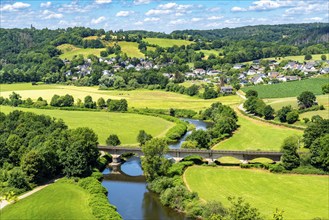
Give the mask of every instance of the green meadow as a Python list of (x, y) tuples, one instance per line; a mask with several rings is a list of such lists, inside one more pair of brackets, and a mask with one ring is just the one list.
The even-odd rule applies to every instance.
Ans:
[(233, 136), (223, 141), (216, 145), (213, 149), (220, 150), (224, 149), (227, 150), (264, 150), (279, 151), (284, 139), (292, 135), (297, 135), (301, 136), (303, 132), (299, 130), (289, 128), (281, 126), (277, 126), (250, 118), (239, 113), (238, 116), (238, 124), (241, 126), (234, 132)]
[[(75, 56), (80, 54), (84, 56), (85, 58), (90, 54), (100, 57), (100, 53), (101, 51), (105, 51), (105, 48), (80, 48), (70, 44), (64, 44), (57, 47), (59, 49), (64, 53), (59, 56), (62, 59), (66, 59), (70, 60)], [(144, 57), (144, 54), (139, 51), (138, 47), (138, 43), (134, 42), (129, 42), (121, 41), (117, 43), (120, 45), (122, 53), (126, 53), (128, 57), (140, 57), (140, 58)], [(113, 46), (113, 43), (108, 44)]]
[(156, 38), (145, 38), (144, 41), (150, 44), (157, 45), (161, 47), (171, 47), (175, 45), (178, 46), (189, 45), (193, 43), (192, 41), (182, 40), (178, 39), (174, 39)]
[[(267, 60), (276, 60), (278, 61), (289, 60), (301, 62), (301, 63), (305, 61), (308, 62), (307, 60), (303, 59), (306, 57), (303, 55), (299, 55), (301, 56), (292, 56), (280, 57), (274, 58), (276, 57), (264, 58)], [(312, 54), (312, 59), (308, 61), (311, 61), (321, 60), (321, 56), (322, 54)], [(329, 54), (323, 54), (325, 55), (326, 55), (327, 59), (329, 58)]]
[(322, 86), (326, 84), (328, 84), (329, 79), (327, 78), (312, 78), (304, 80), (275, 84), (269, 85), (259, 85), (247, 87), (240, 89), (244, 92), (245, 92), (249, 90), (254, 90), (258, 92), (259, 99), (260, 98), (279, 98), (292, 97), (296, 97), (305, 91), (310, 91), (314, 93), (316, 95), (321, 95), (322, 93)]
[(9, 84), (11, 85), (0, 84), (0, 96), (7, 97), (14, 91), (21, 95), (23, 99), (30, 98), (34, 100), (41, 96), (49, 102), (54, 94), (62, 95), (69, 94), (73, 96), (75, 100), (80, 99), (83, 101), (85, 96), (89, 95), (92, 96), (95, 101), (102, 96), (105, 99), (127, 99), (129, 107), (140, 108), (167, 109), (173, 108), (199, 110), (207, 108), (214, 102), (221, 102), (227, 105), (236, 105), (242, 101), (237, 95), (220, 97), (214, 99), (206, 100), (196, 97), (192, 97), (176, 93), (163, 91), (164, 90), (149, 90), (141, 89), (129, 91), (111, 90), (98, 90), (98, 87), (82, 87), (59, 85), (53, 85), (53, 87), (41, 86), (33, 86), (29, 83), (24, 83), (22, 84)]
[(261, 170), (221, 167), (208, 167), (194, 166), (188, 168), (184, 174), (184, 180), (190, 190), (198, 193), (201, 199), (208, 201), (216, 200), (222, 202), (226, 207), (229, 203), (227, 199), (229, 196), (242, 197), (254, 207), (256, 207), (266, 219), (272, 219), (273, 214), (277, 208), (284, 211), (283, 215), (284, 219), (312, 219), (318, 217), (322, 219), (329, 219), (329, 204), (328, 200), (329, 196), (329, 180), (328, 176), (305, 175), (276, 174)]
[(29, 108), (22, 108), (6, 106), (0, 106), (0, 111), (6, 114), (14, 110), (29, 111), (38, 114), (42, 114), (61, 119), (70, 127), (68, 128), (87, 127), (92, 128), (98, 136), (98, 140), (100, 144), (105, 144), (107, 137), (111, 134), (117, 134), (123, 145), (136, 145), (137, 143), (136, 137), (137, 137), (139, 130), (143, 130), (155, 137), (160, 136), (164, 136), (169, 129), (174, 126), (174, 123), (165, 120), (161, 118), (149, 116), (127, 113), (100, 112), (84, 111), (49, 110)]
[[(270, 105), (276, 110), (278, 110), (284, 106), (290, 105), (295, 108), (298, 108), (297, 99), (297, 97), (290, 97), (286, 98), (279, 98), (267, 99), (263, 99), (266, 104)], [(327, 108), (329, 107), (329, 95), (327, 94), (325, 95), (320, 95), (316, 96), (316, 101), (317, 101), (319, 105), (323, 105), (326, 109)]]
[(91, 209), (88, 204), (89, 194), (83, 189), (76, 185), (65, 183), (55, 183), (43, 189), (24, 199), (20, 200), (16, 203), (8, 206), (1, 210), (0, 215), (0, 220), (16, 220), (23, 219), (27, 220), (38, 219), (84, 219), (89, 220), (96, 219), (93, 215)]

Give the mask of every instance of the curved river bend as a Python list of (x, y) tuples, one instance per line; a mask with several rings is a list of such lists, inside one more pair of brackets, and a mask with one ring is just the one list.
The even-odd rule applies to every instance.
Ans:
[[(161, 204), (158, 196), (147, 189), (147, 185), (145, 179), (142, 175), (141, 163), (139, 157), (132, 157), (124, 163), (119, 170), (113, 170), (113, 168), (108, 168), (103, 171), (104, 179), (102, 184), (108, 191), (108, 198), (111, 204), (115, 205), (121, 216), (126, 220), (170, 220), (181, 220), (186, 219), (184, 215), (166, 207)], [(197, 130), (200, 129), (206, 130), (208, 124), (200, 120), (188, 119), (182, 119), (183, 120), (188, 122), (194, 124)], [(176, 143), (169, 146), (171, 148), (179, 148), (191, 132), (189, 131)]]

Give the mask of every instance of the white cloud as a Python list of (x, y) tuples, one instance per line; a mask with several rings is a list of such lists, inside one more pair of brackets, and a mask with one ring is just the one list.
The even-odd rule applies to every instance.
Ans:
[(197, 22), (203, 20), (203, 18), (192, 18), (191, 21), (193, 22)]
[(172, 3), (162, 4), (157, 7), (160, 9), (172, 9), (177, 7), (179, 5), (176, 3), (170, 2)]
[(40, 8), (41, 7), (47, 8), (50, 7), (52, 3), (49, 1), (48, 2), (44, 2), (40, 4)]
[(235, 6), (236, 7), (232, 7), (231, 10), (233, 12), (242, 12), (247, 11), (247, 9)]
[(323, 20), (323, 18), (319, 17), (313, 17), (311, 18), (306, 18), (303, 20), (308, 21), (315, 22), (319, 22)]
[(95, 0), (95, 3), (98, 4), (105, 4), (110, 3), (113, 1), (111, 0)]
[(100, 17), (96, 19), (92, 19), (91, 21), (91, 24), (98, 24), (106, 20), (107, 19), (103, 16)]
[(160, 21), (160, 18), (150, 17), (152, 18), (146, 18), (145, 17), (144, 22), (153, 22)]
[(59, 13), (56, 13), (52, 11), (46, 10), (45, 9), (42, 13), (43, 17), (43, 19), (58, 19), (63, 18), (63, 14)]
[(220, 7), (214, 7), (212, 8), (208, 8), (207, 11), (214, 12), (216, 12), (220, 10)]
[(293, 0), (258, 0), (251, 3), (253, 4), (246, 8), (237, 7), (237, 6), (231, 8), (231, 11), (234, 12), (253, 11), (267, 11), (285, 7), (292, 7), (297, 5), (298, 4), (304, 2), (302, 1), (297, 2)]
[(64, 4), (59, 8), (58, 9), (59, 12), (66, 13), (84, 13), (89, 11), (94, 7), (96, 7), (93, 5), (81, 6), (75, 1), (76, 2), (72, 2), (69, 4)]
[(162, 10), (156, 9), (152, 9), (150, 10), (144, 14), (148, 16), (153, 15), (163, 15), (172, 13), (172, 10)]
[(286, 10), (284, 16), (298, 15), (302, 15), (316, 13), (324, 12), (328, 12), (329, 4), (329, 2), (316, 2), (313, 4), (309, 4), (306, 2), (301, 2), (298, 6), (291, 8), (290, 8)]
[(18, 9), (22, 9), (30, 7), (31, 5), (27, 3), (20, 2), (16, 2), (13, 4), (7, 4), (3, 5), (0, 9), (0, 11), (17, 11)]
[(148, 4), (152, 2), (152, 0), (135, 0), (132, 2), (136, 5)]
[(118, 17), (126, 17), (134, 13), (134, 11), (120, 11), (115, 15)]
[(133, 24), (135, 25), (143, 25), (143, 22), (142, 21), (138, 21)]
[(176, 19), (178, 20), (173, 20), (168, 23), (172, 25), (186, 24), (188, 22), (186, 20), (182, 19)]
[(207, 20), (219, 20), (223, 18), (223, 16), (211, 16), (207, 18), (209, 19)]

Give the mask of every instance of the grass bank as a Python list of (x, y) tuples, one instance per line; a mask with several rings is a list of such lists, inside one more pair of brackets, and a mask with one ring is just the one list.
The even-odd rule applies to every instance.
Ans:
[(279, 151), (284, 139), (292, 135), (302, 135), (302, 131), (281, 126), (274, 125), (254, 119), (248, 117), (243, 115), (237, 111), (238, 115), (238, 124), (241, 126), (234, 132), (233, 136), (223, 141), (216, 145), (213, 149), (218, 150), (223, 150), (221, 149), (230, 150), (268, 150)]
[(8, 206), (1, 210), (0, 219), (3, 220), (16, 219), (14, 220), (23, 219), (87, 219), (89, 220), (96, 219), (93, 215), (91, 209), (88, 204), (89, 193), (80, 187), (72, 184), (64, 183), (55, 183), (40, 191), (14, 204)]
[(0, 111), (6, 113), (16, 110), (27, 111), (39, 114), (44, 114), (59, 119), (63, 119), (65, 123), (70, 127), (68, 128), (87, 127), (93, 129), (98, 136), (100, 144), (104, 144), (109, 134), (117, 134), (122, 144), (127, 145), (137, 144), (136, 138), (138, 134), (139, 130), (143, 130), (155, 137), (163, 137), (169, 129), (173, 127), (175, 123), (173, 123), (161, 118), (143, 115), (127, 113), (103, 112), (78, 111), (56, 110), (52, 110), (28, 108), (22, 108), (6, 106), (0, 106)]
[(242, 88), (242, 91), (254, 90), (258, 92), (259, 99), (260, 98), (279, 98), (292, 97), (296, 97), (305, 91), (310, 91), (314, 93), (316, 95), (321, 95), (322, 93), (322, 89), (321, 87), (326, 84), (328, 84), (328, 78), (311, 78), (309, 79), (308, 79), (297, 81), (283, 83), (268, 85), (259, 85), (247, 87)]
[(328, 202), (329, 194), (329, 180), (328, 176), (303, 175), (279, 174), (274, 174), (266, 171), (258, 170), (251, 170), (238, 168), (208, 167), (193, 166), (188, 168), (184, 174), (184, 179), (192, 192), (197, 192), (201, 199), (208, 201), (216, 200), (221, 201), (224, 205), (228, 205), (227, 197), (231, 196), (242, 197), (253, 206), (257, 208), (266, 218), (270, 219), (276, 208), (284, 211), (284, 219), (311, 219), (316, 217), (325, 218), (329, 218), (329, 206)]

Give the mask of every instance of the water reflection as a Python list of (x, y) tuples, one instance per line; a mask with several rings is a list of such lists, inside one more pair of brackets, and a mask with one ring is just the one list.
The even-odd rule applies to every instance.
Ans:
[[(194, 125), (197, 131), (198, 130), (207, 130), (207, 128), (209, 125), (209, 124), (203, 121), (194, 119), (182, 118), (181, 119), (181, 120), (186, 121)], [(169, 145), (169, 148), (177, 149), (181, 147), (182, 144), (186, 139), (192, 132), (193, 131), (188, 131), (178, 142), (173, 144)]]
[(166, 207), (162, 206), (156, 194), (149, 192), (146, 186), (146, 182), (144, 176), (141, 176), (142, 172), (140, 159), (137, 157), (132, 157), (125, 162), (121, 167), (121, 170), (108, 168), (103, 172), (104, 178), (102, 184), (108, 191), (108, 198), (111, 204), (115, 205), (118, 211), (123, 218), (129, 220), (139, 220), (143, 219), (150, 220), (165, 220), (169, 219), (176, 220), (183, 220), (185, 216)]

